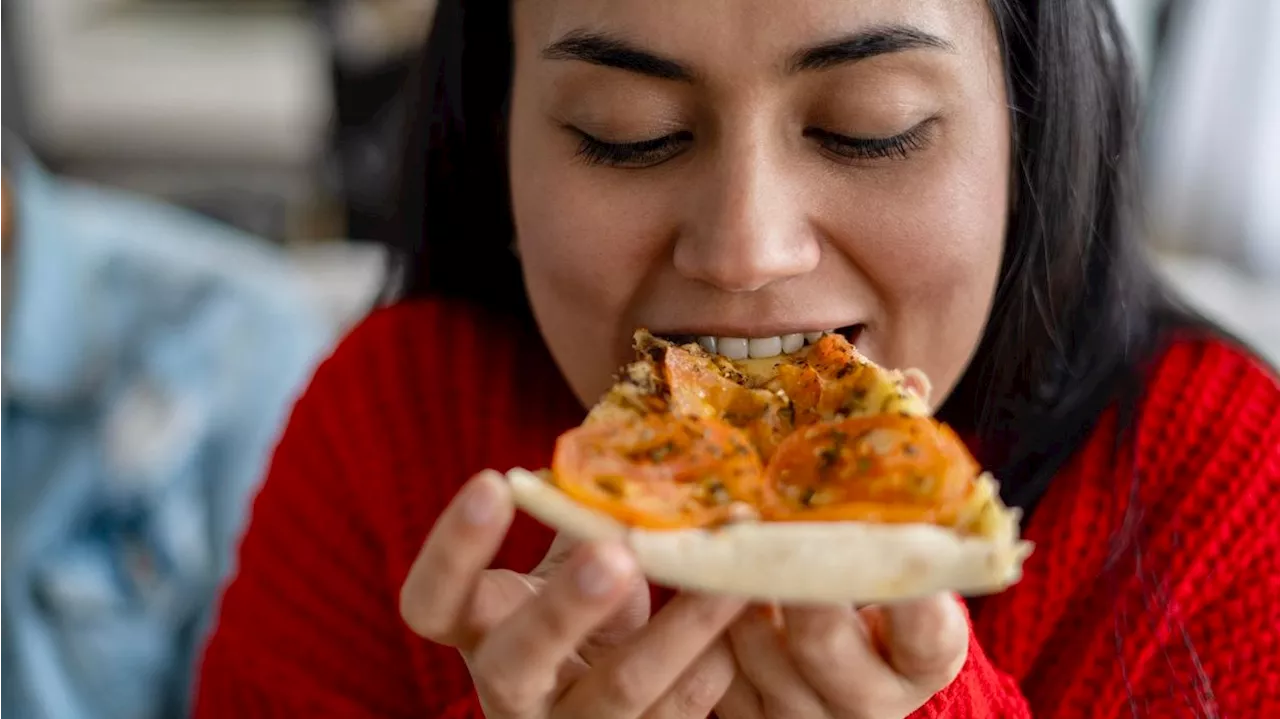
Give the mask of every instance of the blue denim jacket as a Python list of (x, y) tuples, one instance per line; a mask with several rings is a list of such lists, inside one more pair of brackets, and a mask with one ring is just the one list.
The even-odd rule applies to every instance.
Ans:
[(3, 689), (2, 711), (6, 719), (137, 719), (185, 715), (193, 670), (217, 590), (230, 565), (252, 497), (294, 398), (333, 339), (333, 328), (309, 310), (302, 284), (271, 246), (183, 211), (136, 197), (54, 179), (29, 159), (15, 166), (6, 155), (16, 221), (16, 244), (6, 276), (3, 340)]

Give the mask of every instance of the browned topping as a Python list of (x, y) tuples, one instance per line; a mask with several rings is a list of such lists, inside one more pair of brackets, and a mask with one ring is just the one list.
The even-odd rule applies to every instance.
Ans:
[(611, 496), (620, 498), (625, 495), (625, 478), (615, 475), (602, 475), (595, 478), (595, 482), (600, 489)]
[[(614, 410), (592, 414), (593, 430), (568, 439), (557, 449), (554, 482), (576, 499), (610, 513), (634, 527), (714, 527), (730, 521), (728, 509), (736, 506), (769, 521), (804, 518), (813, 520), (934, 521), (946, 517), (976, 473), (976, 466), (951, 435), (938, 435), (933, 419), (912, 416), (897, 403), (909, 400), (910, 394), (882, 384), (893, 380), (865, 362), (844, 338), (828, 336), (802, 354), (776, 362), (774, 380), (752, 379), (730, 361), (692, 344), (680, 345), (644, 332), (636, 334), (639, 360), (628, 367), (603, 402)], [(868, 406), (868, 397), (884, 398)]]

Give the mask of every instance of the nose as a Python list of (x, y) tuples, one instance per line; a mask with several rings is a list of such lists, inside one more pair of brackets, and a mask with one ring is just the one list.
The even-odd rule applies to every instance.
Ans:
[(810, 222), (799, 189), (779, 164), (770, 160), (766, 152), (758, 146), (756, 150), (738, 153), (738, 162), (723, 162), (703, 174), (701, 192), (691, 193), (690, 221), (675, 242), (673, 261), (677, 272), (728, 292), (751, 292), (788, 278), (805, 274), (817, 268), (821, 255), (821, 247)]

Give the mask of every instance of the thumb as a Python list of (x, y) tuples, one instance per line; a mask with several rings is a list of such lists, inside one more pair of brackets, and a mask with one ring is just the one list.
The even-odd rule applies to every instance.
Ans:
[(917, 686), (935, 691), (949, 684), (959, 672), (967, 656), (969, 631), (965, 610), (956, 598), (947, 593), (880, 607), (879, 621), (873, 622), (872, 627), (879, 644), (886, 650), (888, 660), (896, 672)]
[[(581, 655), (588, 663), (608, 650), (622, 643), (638, 629), (646, 624), (650, 615), (650, 597), (648, 583), (641, 577), (637, 577), (617, 611), (602, 623), (586, 640), (580, 648)], [(582, 543), (566, 534), (556, 534), (546, 554), (528, 579), (535, 582), (540, 582), (568, 559), (573, 550)]]

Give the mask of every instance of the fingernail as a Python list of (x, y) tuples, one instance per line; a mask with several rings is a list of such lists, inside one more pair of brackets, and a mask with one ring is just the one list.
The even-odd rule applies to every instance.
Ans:
[(780, 608), (775, 604), (757, 604), (752, 606), (751, 611), (756, 620), (775, 625), (781, 624), (782, 618), (782, 613)]
[(599, 597), (607, 594), (616, 587), (622, 577), (629, 569), (631, 560), (622, 548), (610, 545), (598, 548), (592, 557), (579, 568), (576, 575), (578, 586), (583, 595), (590, 597)]
[(471, 524), (479, 526), (486, 524), (494, 518), (498, 505), (498, 489), (493, 473), (486, 472), (476, 476), (468, 488), (463, 507), (465, 519)]

